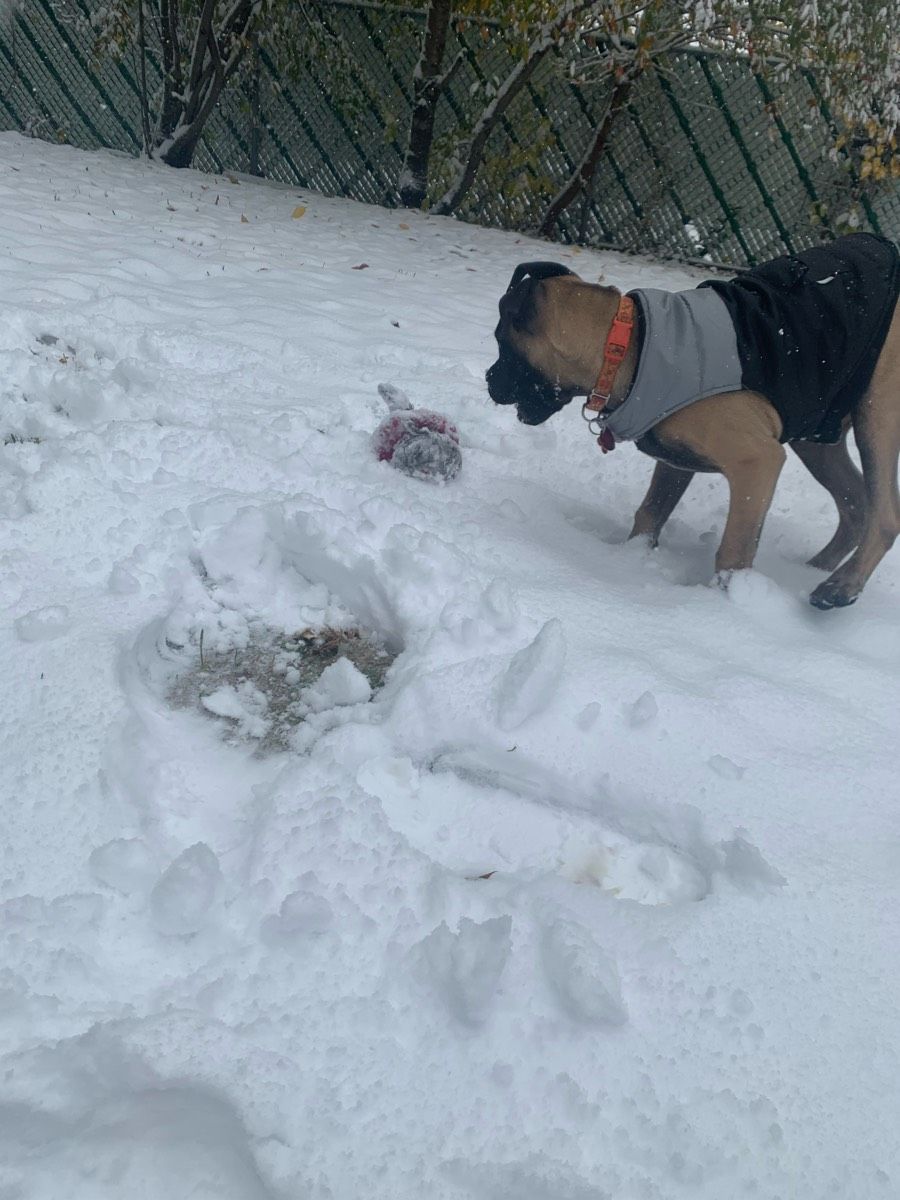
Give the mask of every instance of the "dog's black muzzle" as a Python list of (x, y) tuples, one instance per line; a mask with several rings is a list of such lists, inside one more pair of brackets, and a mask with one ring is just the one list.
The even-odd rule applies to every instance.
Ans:
[(486, 380), (489, 394), (493, 402), (504, 405), (516, 404), (518, 420), (529, 425), (539, 425), (561, 410), (573, 397), (573, 393), (563, 392), (554, 385), (549, 383), (522, 358), (506, 349), (501, 349), (498, 359), (486, 372)]

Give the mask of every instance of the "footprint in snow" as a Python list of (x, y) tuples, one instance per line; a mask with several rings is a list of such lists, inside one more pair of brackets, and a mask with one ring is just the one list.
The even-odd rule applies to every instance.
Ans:
[(548, 984), (563, 1008), (572, 1019), (589, 1024), (615, 1026), (624, 1024), (628, 1018), (622, 995), (620, 979), (615, 962), (599, 945), (587, 929), (571, 920), (557, 919), (544, 931), (541, 942), (541, 957)]
[(444, 922), (418, 944), (426, 969), (439, 995), (458, 1019), (465, 1024), (478, 1025), (486, 1019), (511, 951), (511, 918), (503, 915), (478, 923), (466, 918), (461, 919), (455, 933)]

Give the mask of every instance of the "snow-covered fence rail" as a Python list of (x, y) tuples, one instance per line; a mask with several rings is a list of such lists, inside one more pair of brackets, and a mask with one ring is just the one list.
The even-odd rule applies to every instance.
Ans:
[[(647, 72), (635, 87), (587, 194), (565, 212), (557, 230), (562, 239), (741, 266), (808, 244), (821, 237), (821, 228), (842, 229), (849, 223), (900, 238), (900, 195), (896, 189), (869, 196), (860, 191), (849, 162), (828, 155), (827, 109), (810, 75), (797, 74), (776, 93), (744, 63), (697, 52), (673, 53), (664, 71)], [(249, 55), (206, 126), (194, 163), (201, 169), (247, 171), (329, 193), (389, 206), (396, 203), (410, 114), (411, 82), (420, 47), (422, 13), (349, 0), (310, 0), (339, 56), (311, 54), (289, 77), (278, 71), (264, 47)], [(106, 146), (137, 154), (141, 147), (140, 87), (136, 62), (95, 59), (89, 24), (78, 16), (81, 0), (24, 0), (0, 27), (0, 125), (85, 147)], [(547, 204), (580, 159), (605, 108), (605, 85), (577, 86), (567, 80), (567, 57), (580, 52), (569, 44), (538, 71), (492, 135), (482, 166), (458, 215), (480, 223), (525, 230), (536, 226)], [(464, 135), (511, 64), (505, 41), (463, 23), (452, 32), (463, 61), (439, 107), (432, 196), (439, 196), (450, 181)]]

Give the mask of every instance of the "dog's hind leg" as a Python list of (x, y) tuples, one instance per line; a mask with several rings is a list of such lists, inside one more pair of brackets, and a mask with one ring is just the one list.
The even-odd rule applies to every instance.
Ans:
[(809, 601), (818, 608), (842, 607), (854, 603), (865, 584), (900, 532), (900, 495), (897, 478), (898, 458), (900, 454), (900, 307), (895, 314), (868, 391), (853, 414), (854, 431), (862, 465), (867, 505), (864, 530), (858, 547), (851, 557), (812, 593)]
[(815, 479), (829, 492), (838, 510), (839, 522), (837, 530), (827, 545), (809, 561), (808, 565), (832, 572), (859, 544), (865, 523), (866, 499), (863, 477), (851, 459), (847, 450), (845, 429), (843, 439), (837, 444), (805, 442), (791, 442), (791, 447)]
[(657, 547), (661, 531), (685, 492), (694, 475), (692, 471), (675, 468), (664, 462), (657, 462), (652, 479), (646, 495), (635, 515), (632, 529), (629, 538), (648, 536), (651, 546)]

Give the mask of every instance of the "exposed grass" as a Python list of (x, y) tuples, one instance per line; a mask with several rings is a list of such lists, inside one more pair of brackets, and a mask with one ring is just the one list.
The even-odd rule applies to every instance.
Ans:
[[(271, 753), (289, 748), (291, 733), (309, 712), (300, 694), (317, 681), (326, 668), (344, 656), (367, 678), (374, 691), (381, 687), (393, 658), (374, 633), (357, 628), (343, 629), (330, 628), (306, 629), (288, 637), (283, 631), (264, 627), (254, 630), (245, 648), (221, 652), (198, 646), (195, 662), (175, 679), (166, 697), (175, 708), (194, 709), (223, 724), (228, 741), (254, 741), (259, 754)], [(222, 689), (232, 689), (246, 716), (215, 716), (203, 702)]]
[(27, 436), (14, 433), (9, 433), (3, 437), (3, 445), (26, 444), (40, 444), (42, 439), (36, 436)]

